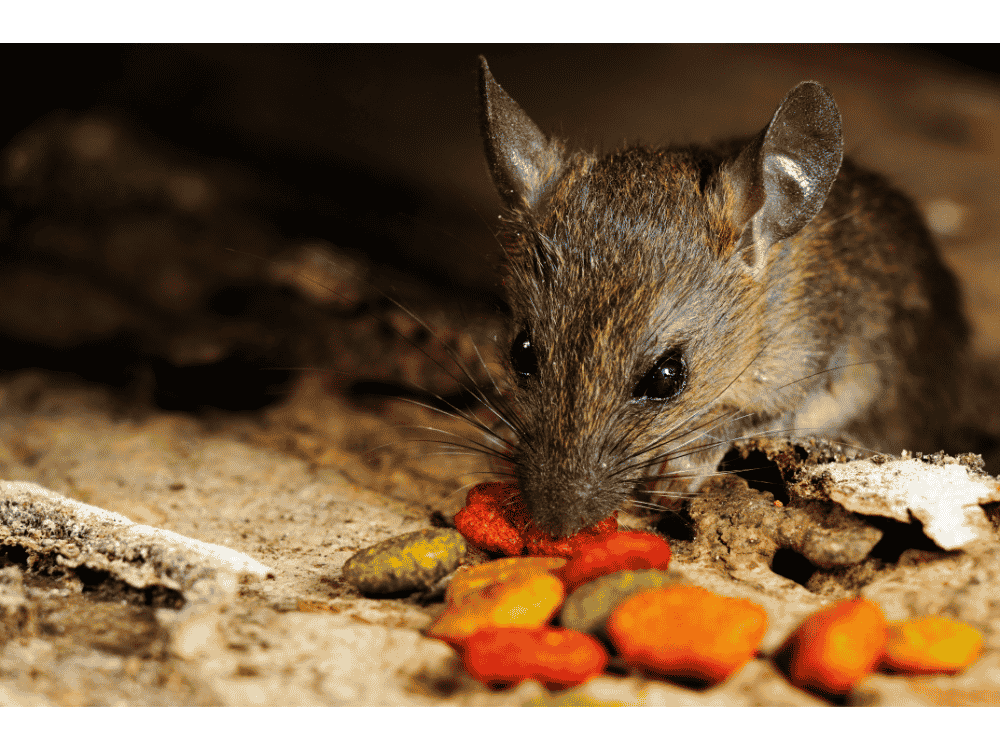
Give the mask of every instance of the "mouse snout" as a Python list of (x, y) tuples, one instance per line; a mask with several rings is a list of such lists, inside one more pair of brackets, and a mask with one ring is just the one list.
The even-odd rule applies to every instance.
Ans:
[(515, 472), (520, 490), (533, 521), (538, 528), (555, 537), (565, 537), (602, 521), (628, 500), (632, 487), (607, 469), (607, 462), (575, 462), (563, 460), (556, 464), (537, 460), (538, 456), (522, 454), (515, 457)]

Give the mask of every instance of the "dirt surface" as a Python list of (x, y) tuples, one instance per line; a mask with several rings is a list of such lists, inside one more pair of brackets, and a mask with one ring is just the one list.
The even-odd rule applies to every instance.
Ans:
[[(862, 593), (880, 604), (890, 619), (945, 613), (981, 628), (986, 648), (980, 660), (961, 675), (913, 678), (877, 674), (863, 681), (847, 700), (857, 705), (999, 705), (1000, 695), (1000, 558), (996, 502), (986, 500), (979, 546), (945, 552), (921, 533), (920, 524), (838, 510), (828, 497), (793, 503), (800, 465), (838, 459), (830, 446), (751, 445), (730, 458), (749, 473), (713, 483), (681, 516), (625, 516), (631, 526), (650, 525), (674, 539), (674, 570), (721, 595), (746, 597), (766, 607), (771, 624), (759, 657), (723, 685), (704, 691), (633, 675), (609, 674), (561, 694), (532, 683), (495, 693), (467, 678), (451, 648), (420, 633), (444, 606), (415, 597), (366, 598), (343, 581), (340, 568), (356, 551), (393, 536), (447, 523), (488, 467), (480, 456), (431, 442), (445, 432), (476, 435), (457, 413), (488, 419), (462, 385), (488, 382), (503, 317), (489, 220), (497, 212), (473, 125), (475, 48), (309, 51), (282, 49), (130, 48), (96, 98), (82, 107), (58, 102), (12, 129), (2, 160), (0, 327), (5, 358), (0, 376), (0, 480), (23, 482), (175, 535), (169, 555), (127, 523), (97, 529), (93, 514), (78, 508), (47, 527), (39, 490), (3, 484), (0, 499), (20, 497), (41, 521), (14, 535), (8, 503), (0, 546), (0, 705), (823, 705), (827, 702), (790, 686), (766, 657), (805, 615), (839, 598)], [(787, 88), (801, 80), (819, 79), (833, 91), (843, 112), (849, 152), (912, 192), (964, 287), (983, 394), (981, 447), (988, 473), (998, 473), (995, 361), (1000, 355), (998, 256), (1000, 87), (989, 79), (893, 49), (689, 47), (486, 49), (494, 73), (541, 125), (587, 143), (706, 139), (759, 129)], [(260, 564), (242, 568), (196, 543), (219, 545)], [(791, 525), (773, 516), (776, 498), (796, 520)]]

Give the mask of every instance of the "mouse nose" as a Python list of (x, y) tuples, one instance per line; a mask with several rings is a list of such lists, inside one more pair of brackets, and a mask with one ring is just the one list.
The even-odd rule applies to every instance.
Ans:
[(534, 523), (539, 529), (556, 538), (568, 537), (607, 518), (620, 504), (614, 493), (600, 483), (586, 479), (550, 475), (545, 477), (519, 476), (519, 484), (521, 492)]

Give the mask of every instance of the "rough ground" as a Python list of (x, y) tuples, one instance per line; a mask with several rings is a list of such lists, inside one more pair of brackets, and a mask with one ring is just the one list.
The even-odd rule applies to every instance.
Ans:
[[(409, 599), (365, 599), (339, 579), (340, 566), (357, 550), (393, 535), (427, 527), (453, 515), (484, 464), (475, 456), (445, 454), (418, 428), (463, 429), (454, 417), (391, 397), (439, 394), (451, 406), (470, 406), (453, 377), (415, 348), (447, 364), (446, 341), (475, 379), (485, 382), (499, 321), (491, 236), (477, 216), (495, 212), (472, 126), (470, 108), (474, 53), (464, 63), (439, 50), (388, 55), (407, 70), (390, 73), (365, 51), (350, 65), (272, 50), (250, 63), (231, 51), (185, 52), (187, 69), (228, 70), (199, 116), (213, 126), (289, 143), (382, 204), (365, 215), (332, 187), (305, 187), (276, 172), (156, 129), (109, 107), (51, 111), (19, 132), (2, 153), (0, 325), (6, 372), (0, 376), (0, 480), (26, 481), (134, 521), (242, 553), (273, 571), (272, 575), (172, 538), (170, 555), (133, 527), (41, 522), (30, 544), (0, 539), (0, 705), (492, 705), (630, 703), (646, 705), (825, 705), (788, 685), (765, 658), (756, 660), (722, 686), (704, 692), (635, 676), (607, 675), (567, 694), (552, 695), (533, 682), (496, 694), (465, 677), (450, 648), (419, 633), (442, 607)], [(519, 48), (490, 54), (492, 70), (542, 125), (593, 142), (617, 143), (623, 135), (684, 140), (744, 133), (759, 127), (787, 88), (803, 79), (819, 79), (834, 91), (845, 117), (847, 141), (856, 158), (885, 171), (915, 195), (963, 284), (986, 393), (1000, 352), (997, 154), (1000, 90), (993, 81), (882, 50), (683, 48), (586, 52)], [(896, 542), (833, 574), (802, 559), (787, 537), (759, 540), (733, 509), (782, 492), (776, 470), (768, 483), (720, 482), (692, 508), (694, 536), (678, 542), (675, 566), (689, 578), (723, 594), (747, 596), (767, 607), (772, 624), (763, 648), (770, 651), (806, 612), (857, 592), (879, 601), (890, 618), (943, 613), (981, 627), (987, 650), (974, 667), (955, 677), (872, 676), (849, 699), (862, 705), (999, 705), (1000, 690), (1000, 543), (995, 535), (974, 550), (942, 552), (909, 523), (878, 526)], [(399, 230), (399, 213), (461, 238), (457, 248)], [(536, 65), (565, 80), (565, 91), (531, 89)], [(383, 287), (438, 332), (438, 340), (369, 286)], [(1000, 434), (1000, 416), (988, 400), (982, 409), (984, 433)], [(328, 111), (308, 109), (326, 85), (336, 90)], [(92, 544), (52, 542), (68, 527)], [(996, 474), (996, 442), (982, 441), (988, 468)], [(455, 286), (433, 283), (443, 269), (454, 270)], [(407, 128), (385, 114), (397, 103)], [(302, 92), (281, 89), (289, 80), (307, 82)], [(4, 484), (0, 499), (28, 490)], [(141, 49), (135, 66), (155, 69)], [(337, 121), (335, 103), (353, 114)], [(327, 131), (314, 120), (333, 117)]]

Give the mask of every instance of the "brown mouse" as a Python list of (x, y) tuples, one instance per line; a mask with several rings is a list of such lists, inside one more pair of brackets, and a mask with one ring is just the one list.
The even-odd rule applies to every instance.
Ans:
[(968, 335), (955, 280), (941, 260), (913, 203), (881, 178), (844, 159), (840, 115), (832, 95), (818, 82), (801, 82), (782, 100), (769, 124), (753, 138), (706, 147), (660, 148), (632, 146), (604, 155), (569, 149), (559, 140), (546, 136), (494, 80), (484, 58), (480, 58), (480, 123), (490, 172), (506, 208), (501, 238), (506, 252), (505, 289), (512, 313), (506, 402), (497, 407), (515, 437), (508, 452), (514, 475), (537, 526), (555, 535), (569, 535), (626, 506), (638, 486), (656, 476), (681, 495), (696, 490), (736, 439), (763, 434), (819, 436), (887, 452), (949, 448)]

